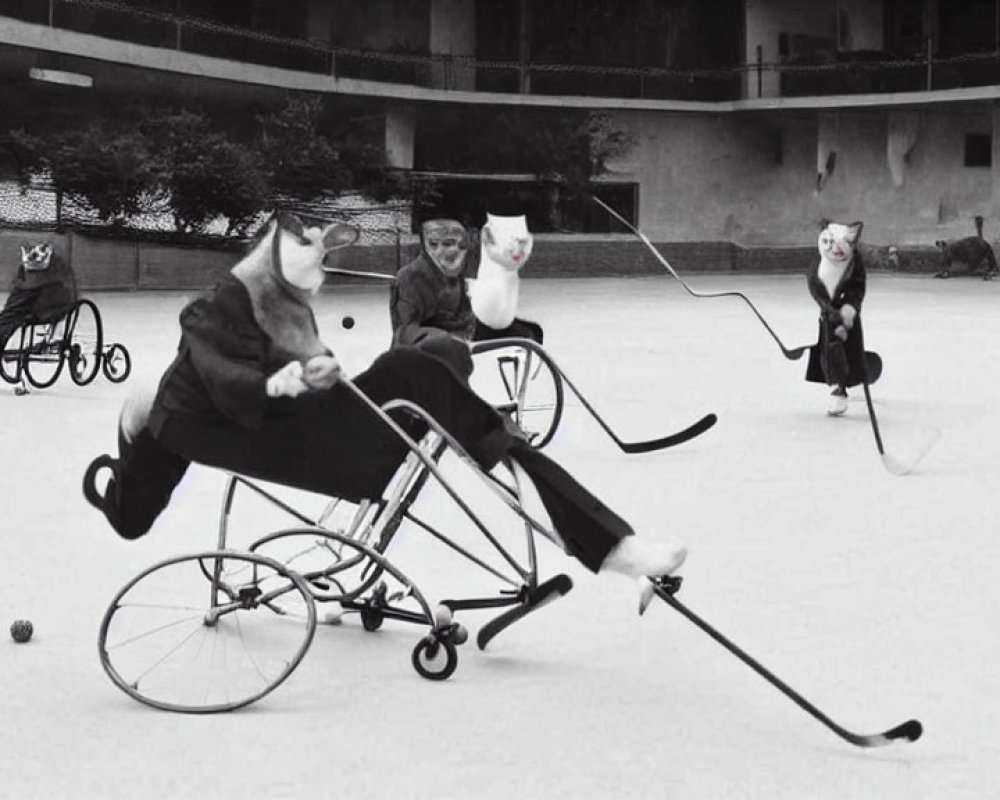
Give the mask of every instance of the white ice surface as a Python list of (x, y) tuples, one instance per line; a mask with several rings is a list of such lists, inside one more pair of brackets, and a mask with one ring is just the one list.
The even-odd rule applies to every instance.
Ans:
[[(0, 623), (28, 617), (36, 628), (29, 645), (0, 640), (0, 796), (15, 800), (69, 798), (650, 798), (971, 798), (996, 797), (1000, 748), (1000, 606), (995, 584), (1000, 555), (1000, 283), (874, 275), (864, 310), (867, 343), (886, 363), (874, 395), (886, 449), (902, 459), (934, 427), (944, 434), (911, 476), (891, 476), (878, 457), (861, 393), (854, 390), (846, 417), (826, 418), (826, 389), (803, 381), (805, 360), (790, 363), (740, 299), (694, 299), (672, 278), (526, 282), (521, 315), (544, 322), (549, 350), (623, 440), (645, 439), (675, 430), (714, 410), (720, 422), (703, 437), (668, 451), (631, 457), (619, 451), (577, 404), (571, 402), (550, 452), (646, 536), (680, 535), (691, 549), (679, 598), (843, 726), (874, 734), (916, 716), (926, 727), (921, 741), (862, 751), (838, 738), (686, 620), (658, 601), (639, 619), (633, 586), (622, 579), (594, 575), (542, 542), (542, 573), (568, 572), (576, 583), (572, 593), (504, 632), (484, 654), (469, 641), (454, 676), (444, 683), (421, 680), (408, 663), (421, 630), (394, 622), (369, 635), (355, 622), (320, 629), (302, 665), (286, 683), (254, 706), (231, 714), (197, 717), (155, 711), (125, 696), (104, 676), (97, 653), (97, 627), (114, 592), (141, 569), (166, 556), (213, 546), (224, 477), (193, 468), (151, 534), (137, 542), (120, 541), (81, 496), (80, 477), (91, 457), (114, 449), (117, 405), (136, 382), (155, 380), (174, 354), (182, 293), (96, 294), (109, 338), (129, 346), (135, 373), (124, 385), (73, 386), (65, 377), (52, 389), (20, 397), (0, 385), (3, 521), (0, 531)], [(321, 330), (354, 373), (389, 342), (385, 287), (325, 293), (318, 302)], [(747, 292), (789, 348), (814, 340), (816, 313), (801, 278), (693, 275), (696, 290)], [(450, 592), (441, 549), (414, 531), (400, 568), (430, 575), (426, 592), (439, 599)], [(489, 611), (461, 616), (474, 632)], [(348, 312), (358, 323), (348, 332), (339, 323)]]

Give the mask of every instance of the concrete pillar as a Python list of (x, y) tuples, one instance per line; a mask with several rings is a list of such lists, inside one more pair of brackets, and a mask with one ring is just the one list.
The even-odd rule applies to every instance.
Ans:
[(995, 219), (1000, 218), (1000, 101), (994, 101), (992, 108), (992, 137), (991, 160), (991, 177), (990, 218)]
[(765, 64), (774, 64), (779, 60), (778, 41), (780, 26), (773, 17), (775, 12), (765, 0), (746, 0), (745, 9), (745, 59), (748, 66), (744, 91), (744, 96), (751, 99), (759, 97), (780, 97), (780, 76), (776, 70), (758, 70), (754, 68), (759, 60)]
[(387, 163), (391, 167), (403, 169), (412, 169), (414, 165), (415, 115), (413, 107), (408, 105), (398, 105), (387, 109), (385, 120), (385, 143)]
[(461, 57), (474, 58), (476, 49), (476, 0), (431, 0), (430, 17), (429, 48), (432, 54), (444, 56), (456, 56), (461, 58), (453, 62), (435, 63), (432, 70), (431, 83), (432, 88), (456, 90), (475, 90), (475, 68), (468, 65)]

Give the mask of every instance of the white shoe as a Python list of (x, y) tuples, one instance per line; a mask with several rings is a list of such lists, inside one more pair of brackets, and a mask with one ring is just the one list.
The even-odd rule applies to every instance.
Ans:
[(602, 563), (599, 571), (612, 571), (632, 578), (659, 577), (673, 574), (685, 561), (688, 551), (681, 543), (656, 541), (633, 535), (624, 538), (611, 550)]
[(839, 416), (844, 414), (848, 408), (848, 401), (846, 393), (841, 394), (836, 391), (830, 397), (827, 413), (830, 416)]

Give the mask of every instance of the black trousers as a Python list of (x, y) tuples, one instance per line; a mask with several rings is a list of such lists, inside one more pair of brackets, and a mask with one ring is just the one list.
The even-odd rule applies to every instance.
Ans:
[[(259, 429), (249, 430), (221, 417), (169, 417), (155, 437), (145, 429), (123, 453), (117, 477), (108, 486), (106, 516), (124, 538), (137, 538), (148, 531), (192, 461), (252, 477), (352, 501), (380, 496), (409, 450), (395, 432), (344, 385), (335, 385), (330, 390), (309, 393), (275, 403)], [(508, 433), (499, 414), (455, 376), (446, 364), (413, 348), (395, 348), (379, 357), (354, 383), (379, 406), (390, 399), (407, 399), (422, 407), (452, 434), (486, 472), (504, 457), (517, 461), (532, 481), (556, 531), (570, 553), (595, 573), (610, 550), (633, 529), (550, 458)], [(410, 415), (393, 415), (412, 438), (420, 439), (427, 427)]]

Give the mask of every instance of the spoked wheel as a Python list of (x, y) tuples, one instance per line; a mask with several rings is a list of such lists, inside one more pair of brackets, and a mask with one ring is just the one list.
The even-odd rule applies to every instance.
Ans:
[(106, 612), (99, 633), (99, 649), (103, 667), (115, 684), (134, 699), (159, 709), (191, 713), (208, 713), (232, 710), (253, 703), (280, 685), (299, 664), (313, 640), (317, 615), (308, 590), (301, 577), (268, 558), (249, 553), (212, 551), (167, 559), (143, 571), (119, 591)]
[[(364, 629), (376, 631), (387, 618), (421, 624), (433, 623), (433, 614), (427, 602), (415, 585), (377, 550), (340, 533), (317, 528), (299, 528), (269, 534), (253, 544), (250, 550), (282, 564), (301, 576), (315, 601), (338, 603), (343, 610), (359, 612)], [(298, 599), (290, 596), (275, 601), (281, 605)]]
[(71, 378), (77, 384), (83, 386), (93, 381), (101, 367), (103, 359), (103, 330), (100, 315), (95, 304), (88, 300), (81, 300), (70, 315), (68, 325), (67, 357), (69, 361)]
[(48, 388), (57, 381), (62, 371), (66, 358), (64, 344), (67, 321), (65, 319), (55, 323), (36, 323), (25, 328), (24, 348), (22, 356), (23, 374), (28, 384), (40, 389)]
[(474, 390), (501, 412), (509, 415), (526, 436), (533, 447), (540, 449), (550, 442), (562, 418), (564, 391), (561, 377), (549, 358), (541, 350), (511, 343), (500, 347), (490, 347), (490, 342), (474, 344), (473, 353), (479, 353), (477, 366), (470, 381)]
[(103, 372), (106, 378), (113, 383), (121, 383), (129, 376), (131, 369), (131, 359), (128, 350), (121, 344), (115, 343), (104, 352), (102, 363)]
[(430, 680), (444, 680), (451, 676), (457, 667), (458, 658), (456, 645), (446, 638), (439, 638), (430, 633), (419, 641), (412, 654), (412, 663), (416, 671), (423, 677)]
[(375, 584), (382, 575), (383, 567), (371, 558), (363, 546), (338, 533), (315, 528), (287, 530), (269, 534), (251, 545), (249, 550), (274, 560), (301, 575), (314, 597), (323, 600), (351, 600), (361, 595)]
[(12, 332), (0, 348), (0, 376), (5, 382), (18, 385), (21, 381), (23, 367), (22, 353), (26, 333), (30, 328), (20, 327)]

